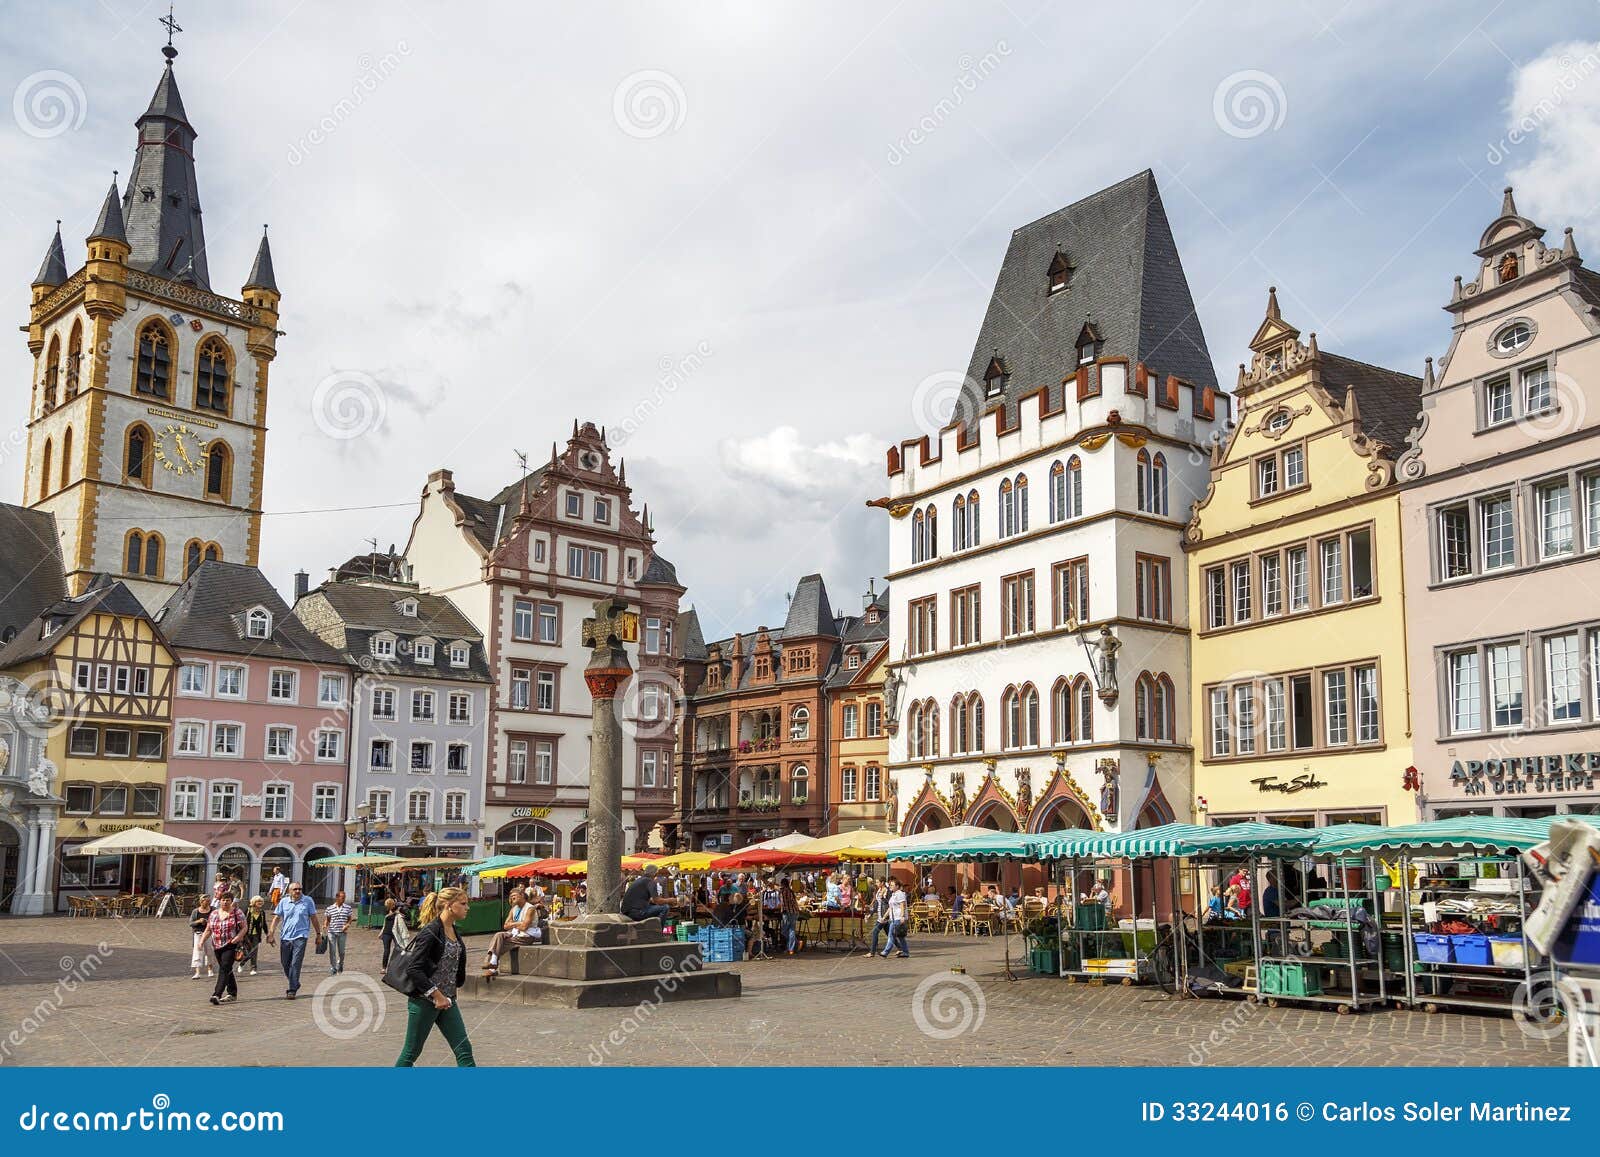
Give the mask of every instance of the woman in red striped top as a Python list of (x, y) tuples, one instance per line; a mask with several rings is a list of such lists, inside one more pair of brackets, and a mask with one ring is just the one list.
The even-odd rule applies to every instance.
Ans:
[(237, 987), (234, 971), (235, 957), (244, 939), (247, 925), (244, 915), (237, 908), (231, 893), (223, 893), (207, 924), (206, 935), (215, 952), (218, 968), (218, 980), (210, 1001), (213, 1005), (237, 1000)]

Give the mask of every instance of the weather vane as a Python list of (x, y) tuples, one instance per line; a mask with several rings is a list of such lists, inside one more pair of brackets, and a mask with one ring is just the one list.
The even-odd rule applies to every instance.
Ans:
[(168, 43), (163, 49), (163, 55), (170, 61), (177, 55), (177, 51), (173, 44), (173, 35), (184, 30), (174, 19), (172, 6), (170, 3), (168, 17), (160, 18), (158, 22), (166, 29), (168, 36)]

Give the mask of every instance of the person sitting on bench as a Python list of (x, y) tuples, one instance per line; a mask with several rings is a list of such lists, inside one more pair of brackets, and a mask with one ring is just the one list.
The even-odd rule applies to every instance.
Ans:
[(654, 878), (658, 872), (657, 865), (647, 863), (642, 873), (629, 884), (624, 894), (621, 907), (623, 914), (635, 921), (662, 917), (670, 911), (668, 905), (654, 903)]

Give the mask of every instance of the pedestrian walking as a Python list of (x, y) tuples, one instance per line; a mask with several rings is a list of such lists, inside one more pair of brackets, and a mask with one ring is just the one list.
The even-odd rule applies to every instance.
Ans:
[(786, 876), (782, 883), (780, 893), (781, 915), (781, 934), (784, 941), (786, 955), (793, 956), (799, 947), (798, 924), (800, 911), (799, 904), (790, 879)]
[(874, 893), (869, 910), (873, 924), (873, 929), (867, 955), (878, 955), (877, 947), (880, 934), (888, 938), (889, 932), (889, 903), (891, 888), (880, 888)]
[(282, 872), (281, 868), (275, 868), (270, 886), (269, 897), (269, 903), (275, 909), (277, 905), (285, 896), (289, 883), (287, 876)]
[(353, 909), (346, 901), (346, 893), (340, 889), (336, 894), (334, 902), (325, 909), (323, 915), (329, 943), (329, 954), (331, 973), (338, 974), (345, 970), (347, 929), (353, 914)]
[(190, 924), (193, 937), (191, 964), (193, 971), (192, 979), (201, 979), (201, 968), (204, 968), (208, 977), (213, 975), (210, 960), (207, 954), (207, 928), (212, 911), (211, 896), (202, 894), (199, 899), (198, 906), (191, 915)]
[(267, 934), (268, 920), (263, 897), (256, 895), (251, 898), (249, 906), (244, 912), (245, 924), (245, 937), (238, 956), (238, 971), (241, 976), (244, 966), (248, 962), (251, 977), (257, 975), (257, 967), (260, 944)]
[(470, 902), (466, 892), (458, 888), (446, 888), (425, 898), (420, 915), (421, 925), (409, 950), (405, 979), (408, 1010), (405, 1038), (395, 1067), (412, 1067), (419, 1057), (430, 1031), (437, 1025), (455, 1055), (458, 1068), (476, 1066), (467, 1032), (456, 998), (457, 991), (466, 981), (466, 950), (456, 930), (456, 922), (466, 916)]
[(212, 911), (208, 922), (206, 935), (217, 960), (218, 979), (209, 1001), (213, 1006), (237, 1000), (237, 986), (234, 971), (235, 959), (246, 933), (246, 919), (238, 909), (231, 893), (223, 896), (217, 908)]
[(396, 924), (404, 922), (397, 903), (392, 897), (384, 901), (385, 913), (380, 938), (383, 950), (381, 967), (386, 970), (397, 941)]
[(268, 936), (269, 943), (275, 941), (280, 942), (280, 961), (284, 971), (287, 987), (285, 995), (287, 999), (295, 999), (300, 986), (300, 975), (308, 940), (314, 933), (321, 941), (322, 927), (314, 899), (304, 896), (300, 883), (292, 882), (288, 885), (287, 893), (274, 910)]
[(898, 957), (905, 958), (910, 956), (906, 936), (908, 909), (906, 895), (897, 879), (891, 885), (888, 901), (888, 941), (882, 956), (886, 958), (898, 943), (899, 948)]

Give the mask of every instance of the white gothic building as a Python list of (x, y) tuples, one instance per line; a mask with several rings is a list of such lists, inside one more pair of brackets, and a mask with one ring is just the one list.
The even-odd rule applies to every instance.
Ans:
[(903, 441), (888, 457), (891, 560), (890, 760), (893, 819), (905, 834), (966, 822), (1003, 830), (1046, 831), (1066, 827), (1126, 829), (1191, 817), (1187, 602), (1182, 537), (1189, 510), (1208, 482), (1208, 446), (1227, 426), (1228, 399), (1220, 392), (1154, 178), (1148, 170), (1013, 232), (951, 422), (937, 436)]

